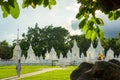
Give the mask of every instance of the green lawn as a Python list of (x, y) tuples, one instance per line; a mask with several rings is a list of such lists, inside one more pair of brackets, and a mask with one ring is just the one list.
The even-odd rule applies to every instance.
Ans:
[(48, 72), (41, 74), (40, 74), (33, 76), (21, 79), (19, 80), (70, 80), (70, 76), (71, 72), (78, 66), (70, 66), (72, 67), (68, 67), (64, 70), (57, 70)]
[[(16, 71), (15, 66), (0, 66), (0, 79), (3, 78), (12, 77), (10, 76), (15, 76), (16, 75)], [(50, 68), (59, 67), (57, 66), (52, 67), (54, 66), (22, 66), (22, 69), (21, 74), (23, 74), (36, 71), (40, 70), (44, 68)]]

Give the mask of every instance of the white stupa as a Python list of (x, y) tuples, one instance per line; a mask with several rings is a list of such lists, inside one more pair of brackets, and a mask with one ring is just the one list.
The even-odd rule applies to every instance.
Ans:
[(48, 50), (46, 54), (45, 52), (45, 60), (48, 60), (50, 55), (49, 56)]
[(26, 59), (25, 61), (25, 56), (23, 54), (21, 58), (21, 63), (25, 63)]
[(27, 52), (27, 60), (26, 58), (27, 63), (34, 63), (36, 59), (36, 57), (32, 48), (31, 43)]
[(53, 47), (52, 48), (50, 52), (50, 55), (49, 56), (50, 60), (54, 60), (58, 59), (57, 56), (57, 55)]
[(112, 59), (114, 58), (114, 52), (110, 47), (106, 54), (106, 59), (109, 59), (107, 60)]
[(97, 59), (97, 55), (95, 51), (95, 49), (92, 44), (92, 42), (89, 48), (86, 53), (87, 53), (87, 60), (93, 59)]
[(85, 58), (84, 54), (82, 53), (81, 52), (81, 57), (82, 59)]
[(104, 49), (101, 45), (101, 43), (99, 39), (98, 44), (96, 48), (96, 51), (97, 55), (102, 54), (104, 55)]
[(21, 49), (19, 43), (19, 30), (18, 28), (17, 36), (17, 40), (16, 45), (13, 50), (13, 55), (12, 60), (16, 62), (19, 60), (17, 59), (21, 59)]
[(67, 59), (72, 59), (72, 52), (71, 54), (70, 49), (67, 54)]
[(60, 53), (60, 58), (58, 59), (62, 60), (63, 59), (63, 55), (64, 54)]
[(74, 41), (74, 45), (72, 49), (72, 57), (75, 61), (75, 59), (79, 59), (80, 57), (79, 53), (79, 49), (77, 45), (77, 43), (78, 42)]

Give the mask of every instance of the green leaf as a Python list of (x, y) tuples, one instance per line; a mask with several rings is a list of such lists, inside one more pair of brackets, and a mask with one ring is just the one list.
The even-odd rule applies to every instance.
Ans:
[(80, 18), (84, 17), (84, 14), (86, 17), (86, 11), (87, 11), (86, 7), (81, 6), (79, 10), (79, 14), (78, 12), (76, 16), (77, 19), (82, 19)]
[(22, 8), (29, 7), (27, 6), (31, 5), (31, 0), (23, 0), (22, 7)]
[(50, 5), (48, 5), (49, 9), (52, 9), (52, 5), (48, 4)]
[(3, 12), (3, 18), (4, 18), (8, 17), (8, 13), (7, 12)]
[(4, 11), (6, 10), (6, 12), (10, 13), (10, 10), (8, 2), (5, 2), (3, 3)]
[(56, 0), (49, 0), (49, 3), (52, 5), (56, 5)]
[(78, 14), (77, 12), (76, 18), (79, 20), (84, 16), (79, 12)]
[(85, 33), (85, 37), (88, 39), (91, 39), (91, 36), (93, 31), (92, 30), (88, 30), (86, 34)]
[(110, 11), (110, 13), (108, 15), (109, 20), (114, 20), (114, 11)]
[(94, 22), (91, 20), (89, 20), (87, 24), (90, 30), (93, 30), (94, 28)]
[(38, 5), (42, 5), (44, 0), (39, 0), (38, 3)]
[(83, 31), (86, 33), (87, 32), (89, 28), (88, 25), (86, 25), (83, 27)]
[(115, 20), (118, 20), (116, 19), (120, 18), (120, 11), (116, 11), (114, 17)]
[(104, 24), (103, 20), (100, 18), (95, 18), (96, 24), (100, 25), (101, 26), (105, 25)]
[(13, 7), (14, 8), (15, 7), (14, 4), (14, 0), (8, 0), (9, 5)]
[(49, 0), (49, 6), (48, 4), (49, 9), (51, 9), (53, 5), (57, 4), (56, 3), (56, 1), (54, 0)]
[(101, 29), (99, 29), (99, 35), (100, 39), (103, 39), (104, 33), (105, 32)]
[(3, 18), (6, 18), (7, 17), (9, 13), (8, 12), (5, 8), (4, 5), (1, 5), (1, 8), (3, 12)]
[(49, 3), (49, 0), (44, 0), (43, 5), (45, 7), (47, 7)]
[(3, 1), (4, 0), (0, 0), (0, 5), (2, 5)]
[(14, 8), (10, 6), (10, 13), (12, 16), (13, 17), (16, 19), (16, 17), (17, 19), (20, 13), (20, 10), (17, 2), (15, 1), (17, 0), (14, 0), (14, 4), (15, 8)]
[(97, 35), (96, 31), (93, 31), (92, 34), (91, 39), (93, 42), (96, 38), (96, 34)]
[(23, 8), (27, 7), (26, 1), (28, 0), (23, 0), (22, 7)]
[(84, 19), (79, 23), (79, 27), (80, 29), (83, 28), (86, 23), (86, 18)]

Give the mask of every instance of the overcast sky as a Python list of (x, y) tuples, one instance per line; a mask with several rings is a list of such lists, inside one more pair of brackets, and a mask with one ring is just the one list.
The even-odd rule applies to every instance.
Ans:
[[(13, 40), (16, 39), (17, 35), (17, 30), (19, 27), (20, 38), (22, 33), (26, 33), (28, 29), (28, 27), (34, 27), (37, 22), (40, 28), (41, 28), (47, 25), (49, 25), (53, 24), (53, 26), (63, 26), (70, 31), (71, 34), (81, 34), (81, 32), (82, 31), (78, 30), (78, 26), (77, 25), (79, 21), (76, 21), (75, 16), (78, 11), (79, 6), (76, 1), (77, 0), (57, 0), (57, 5), (55, 5), (50, 11), (48, 8), (44, 8), (40, 6), (38, 6), (34, 9), (30, 7), (23, 9), (21, 7), (22, 2), (21, 1), (23, 0), (16, 0), (19, 1), (20, 9), (20, 15), (18, 19), (15, 19), (10, 16), (9, 16), (6, 18), (2, 18), (2, 13), (0, 10), (0, 41), (6, 40), (10, 42), (11, 44)], [(108, 35), (112, 35), (110, 34), (109, 33), (115, 34), (115, 32), (120, 31), (120, 21), (113, 21), (111, 22), (107, 20), (106, 16), (102, 15), (104, 14), (98, 13), (98, 16), (105, 18), (104, 20), (106, 24), (104, 25), (108, 27), (105, 27), (104, 30), (106, 30), (106, 31), (107, 36)], [(71, 28), (71, 24), (73, 23), (74, 23), (74, 26), (73, 24)], [(115, 36), (114, 34), (113, 36)]]

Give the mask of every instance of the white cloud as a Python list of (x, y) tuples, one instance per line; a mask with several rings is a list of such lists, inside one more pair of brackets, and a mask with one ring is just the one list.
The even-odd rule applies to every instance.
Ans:
[[(5, 40), (9, 41), (10, 43), (11, 45), (12, 43), (12, 41), (16, 39), (17, 39), (17, 35), (13, 33), (7, 33), (5, 34), (4, 34), (2, 38)], [(20, 36), (19, 39), (22, 39), (22, 36)]]
[(78, 12), (80, 6), (81, 5), (76, 2), (75, 2), (73, 3), (71, 4), (73, 5), (67, 6), (66, 5), (65, 9), (71, 11)]
[(70, 35), (80, 35), (84, 33), (82, 31), (77, 29), (77, 30), (70, 29), (72, 30), (68, 30), (70, 31)]
[(79, 29), (73, 29), (70, 24), (69, 26), (65, 27), (68, 31), (69, 31), (70, 35), (80, 35), (84, 33)]
[(9, 33), (11, 34), (5, 34), (4, 37), (6, 39), (13, 39), (13, 40), (17, 38), (16, 36), (18, 36), (13, 33)]

